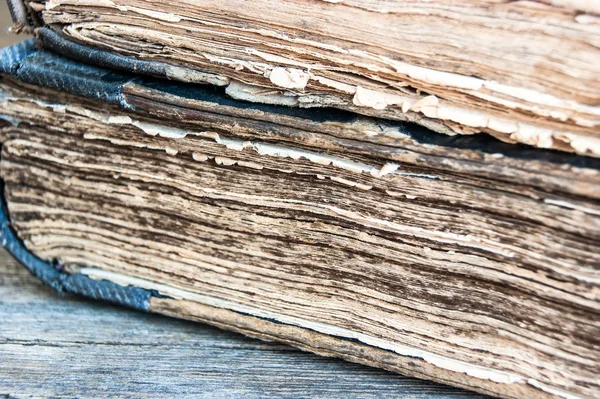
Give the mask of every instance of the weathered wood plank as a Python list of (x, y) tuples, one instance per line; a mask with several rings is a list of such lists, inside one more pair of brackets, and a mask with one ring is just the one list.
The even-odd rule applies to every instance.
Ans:
[(164, 397), (201, 397), (219, 398), (234, 397), (391, 398), (453, 398), (482, 397), (476, 394), (333, 359), (323, 358), (282, 345), (263, 342), (202, 325), (155, 315), (145, 314), (70, 297), (61, 297), (45, 287), (2, 250), (0, 254), (0, 368), (0, 396), (28, 397), (33, 396), (100, 397), (106, 395)]

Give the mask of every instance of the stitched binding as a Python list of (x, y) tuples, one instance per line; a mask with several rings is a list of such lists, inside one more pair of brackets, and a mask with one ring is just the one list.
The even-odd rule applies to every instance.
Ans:
[(11, 227), (4, 195), (4, 183), (0, 182), (2, 193), (0, 197), (0, 238), (2, 246), (17, 260), (22, 264), (35, 276), (60, 293), (70, 293), (80, 295), (97, 300), (101, 300), (143, 311), (148, 311), (151, 296), (161, 296), (153, 291), (131, 286), (121, 286), (112, 282), (95, 280), (81, 274), (69, 274), (54, 267), (50, 262), (42, 260), (28, 250)]

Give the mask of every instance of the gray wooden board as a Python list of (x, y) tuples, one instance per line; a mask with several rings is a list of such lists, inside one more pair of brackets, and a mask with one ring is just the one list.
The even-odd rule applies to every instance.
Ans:
[(120, 396), (141, 397), (254, 398), (473, 398), (482, 396), (461, 390), (334, 359), (324, 358), (282, 345), (263, 342), (207, 326), (161, 316), (141, 313), (104, 304), (71, 297), (62, 297), (44, 286), (2, 250), (0, 254), (0, 397), (89, 397)]

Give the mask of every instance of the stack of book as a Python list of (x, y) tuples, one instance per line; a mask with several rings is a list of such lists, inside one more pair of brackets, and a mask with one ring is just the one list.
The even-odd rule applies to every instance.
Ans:
[(37, 37), (0, 51), (0, 124), (2, 196), (2, 243), (31, 271), (59, 291), (77, 293), (167, 315), (203, 322), (263, 339), (283, 342), (306, 350), (508, 398), (591, 398), (600, 396), (600, 16), (600, 6), (594, 2), (540, 1), (536, 2), (388, 0), (181, 1), (170, 5), (155, 0), (8, 0), (16, 30)]

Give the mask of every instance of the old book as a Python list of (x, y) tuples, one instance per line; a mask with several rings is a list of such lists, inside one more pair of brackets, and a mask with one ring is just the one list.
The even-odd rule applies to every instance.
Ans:
[(145, 310), (208, 323), (262, 339), (282, 341), (306, 350), (508, 398), (592, 398), (600, 395), (600, 267), (600, 159), (500, 142), (490, 136), (445, 136), (416, 124), (374, 118), (334, 109), (305, 109), (237, 101), (227, 96), (223, 88), (148, 78), (76, 62), (42, 49), (31, 39), (0, 53), (0, 140), (2, 144), (0, 171), (4, 186), (1, 220), (3, 244), (35, 274), (58, 290), (83, 294)]
[(467, 0), (434, 2), (427, 0), (290, 0), (271, 2), (264, 0), (188, 0), (169, 3), (147, 0), (9, 0), (19, 30), (34, 30), (47, 46), (70, 56), (93, 59), (93, 54), (74, 50), (78, 43), (113, 54), (100, 61), (108, 66), (121, 67), (129, 63), (137, 63), (136, 70), (189, 82), (207, 82), (225, 87), (227, 94), (237, 99), (302, 107), (332, 107), (387, 119), (416, 122), (435, 131), (452, 135), (486, 133), (506, 142), (516, 142), (596, 156), (600, 155), (600, 48), (600, 4), (596, 1), (541, 0), (533, 1)]

